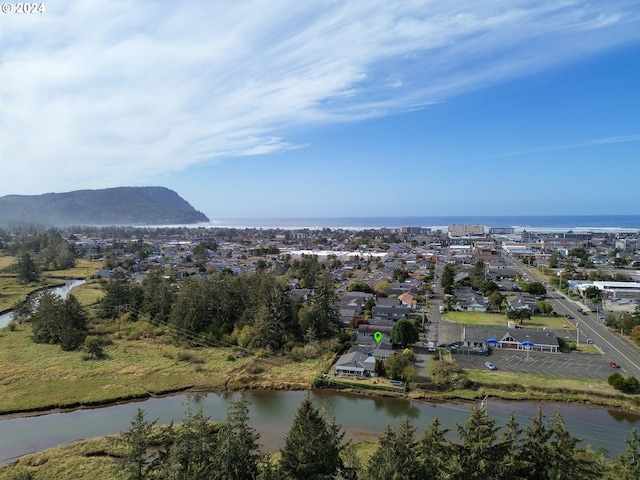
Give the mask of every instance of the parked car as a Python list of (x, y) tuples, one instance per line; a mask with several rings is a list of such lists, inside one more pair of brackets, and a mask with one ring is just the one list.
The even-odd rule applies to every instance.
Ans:
[(613, 368), (620, 368), (619, 364), (616, 364), (618, 363), (612, 361), (611, 363), (610, 361), (610, 366)]
[(491, 370), (495, 370), (497, 369), (494, 364), (493, 364), (490, 362), (485, 362), (484, 365), (487, 368)]

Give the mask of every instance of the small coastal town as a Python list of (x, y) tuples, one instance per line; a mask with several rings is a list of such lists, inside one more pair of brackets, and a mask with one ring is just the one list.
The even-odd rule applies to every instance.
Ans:
[[(0, 315), (2, 358), (14, 359), (3, 372), (3, 413), (22, 414), (67, 405), (72, 412), (80, 405), (103, 406), (166, 394), (269, 390), (303, 390), (427, 401), (461, 400), (479, 406), (485, 416), (487, 399), (577, 402), (634, 412), (640, 377), (640, 233), (627, 231), (543, 231), (454, 223), (445, 228), (292, 229), (181, 227), (80, 227), (51, 229), (46, 232), (18, 227), (1, 231), (0, 240), (3, 287), (0, 301), (11, 301), (10, 287), (16, 280), (37, 292)], [(48, 292), (47, 281), (54, 286), (62, 280), (68, 285), (64, 298)], [(35, 351), (47, 359), (38, 374), (28, 365)], [(54, 381), (57, 386), (45, 396), (38, 394), (39, 385)], [(19, 449), (2, 461), (22, 457), (26, 452)], [(14, 379), (43, 375), (28, 384)]]
[[(313, 259), (319, 270), (330, 272), (335, 284), (340, 321), (346, 326), (356, 327), (357, 337), (351, 350), (338, 359), (331, 373), (338, 376), (375, 376), (375, 359), (385, 360), (393, 353), (392, 328), (399, 319), (414, 319), (421, 327), (420, 340), (413, 345), (417, 352), (431, 353), (441, 346), (460, 354), (468, 349), (485, 353), (496, 348), (532, 352), (559, 352), (562, 342), (580, 343), (575, 319), (605, 324), (607, 316), (612, 324), (622, 315), (632, 316), (638, 309), (640, 298), (640, 237), (639, 233), (601, 232), (516, 232), (514, 228), (488, 228), (481, 225), (451, 225), (445, 230), (416, 227), (386, 228), (361, 231), (337, 230), (188, 229), (178, 232), (144, 232), (116, 238), (102, 238), (76, 234), (69, 236), (74, 248), (88, 258), (105, 260), (105, 267), (96, 272), (98, 277), (108, 279), (116, 268), (124, 269), (133, 280), (142, 281), (149, 269), (159, 268), (176, 278), (208, 276), (211, 272), (225, 270), (235, 275), (265, 270), (285, 275), (289, 284), (288, 294), (292, 301), (305, 302), (314, 296), (313, 280), (294, 268), (295, 275), (286, 276), (292, 265)], [(563, 316), (563, 332), (518, 328), (517, 321), (505, 318), (504, 327), (469, 326), (463, 331), (439, 321), (448, 312), (508, 312)], [(442, 277), (446, 265), (454, 267), (453, 285), (443, 294)], [(573, 300), (573, 312), (555, 303), (564, 290)], [(597, 343), (584, 328), (582, 343)], [(483, 281), (473, 286), (470, 279), (480, 272)], [(634, 363), (625, 365), (632, 372), (640, 372), (640, 366)], [(536, 283), (543, 286), (541, 291), (525, 288)], [(382, 333), (380, 341), (373, 339), (374, 332)]]

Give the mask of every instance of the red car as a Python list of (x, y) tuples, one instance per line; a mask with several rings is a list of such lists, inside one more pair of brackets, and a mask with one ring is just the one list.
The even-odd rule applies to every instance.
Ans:
[(612, 361), (611, 363), (610, 361), (610, 366), (613, 368), (620, 368), (620, 367), (617, 363)]

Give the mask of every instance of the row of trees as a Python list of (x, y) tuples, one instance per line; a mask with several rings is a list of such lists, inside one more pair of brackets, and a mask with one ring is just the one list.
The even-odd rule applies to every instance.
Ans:
[(634, 428), (627, 440), (627, 450), (609, 463), (605, 452), (579, 446), (580, 439), (570, 434), (558, 412), (546, 421), (540, 409), (528, 427), (519, 426), (513, 414), (502, 428), (490, 417), (486, 407), (473, 407), (466, 422), (457, 426), (458, 442), (447, 439), (449, 433), (435, 418), (419, 438), (409, 420), (405, 419), (396, 430), (387, 425), (369, 462), (362, 464), (355, 454), (352, 444), (343, 442), (344, 430), (313, 405), (308, 396), (299, 407), (280, 453), (280, 460), (275, 464), (269, 455), (260, 452), (259, 435), (249, 426), (248, 405), (245, 399), (230, 404), (225, 425), (215, 425), (199, 411), (194, 414), (190, 408), (181, 427), (153, 428), (155, 422), (147, 421), (141, 409), (131, 422), (131, 429), (122, 436), (123, 455), (120, 463), (131, 479), (214, 479), (235, 480), (272, 479), (276, 480), (309, 479), (417, 480), (427, 478), (437, 480), (524, 480), (528, 479), (545, 480), (569, 478), (573, 480), (635, 480), (640, 477), (640, 438)]
[(227, 272), (219, 272), (206, 278), (190, 277), (181, 282), (179, 290), (174, 282), (159, 271), (152, 271), (141, 284), (130, 282), (122, 271), (117, 271), (105, 282), (105, 293), (99, 309), (99, 315), (104, 318), (117, 318), (127, 311), (134, 321), (140, 313), (147, 314), (153, 322), (171, 325), (175, 330), (221, 338), (225, 336), (248, 346), (276, 351), (289, 342), (321, 340), (333, 337), (341, 331), (339, 313), (335, 305), (335, 292), (332, 278), (326, 274), (320, 278), (313, 299), (308, 305), (302, 306), (289, 300), (288, 286), (273, 274), (262, 271), (251, 274), (235, 276)]
[[(10, 243), (5, 246), (8, 254), (18, 257), (18, 264), (16, 268), (21, 282), (26, 283), (38, 280), (37, 272), (43, 271), (67, 269), (75, 265), (76, 256), (72, 247), (66, 239), (61, 236), (59, 232), (52, 230), (50, 231), (18, 236)], [(24, 265), (29, 265), (28, 271), (23, 269)]]
[(280, 454), (280, 461), (275, 465), (269, 455), (261, 453), (258, 433), (248, 425), (248, 403), (244, 397), (229, 405), (226, 424), (216, 425), (205, 417), (201, 409), (194, 413), (189, 406), (181, 427), (154, 428), (156, 422), (147, 420), (144, 411), (139, 409), (131, 424), (131, 429), (123, 434), (121, 442), (123, 453), (120, 464), (130, 480), (157, 479), (188, 480), (197, 479), (241, 480), (268, 479), (279, 480), (302, 479), (314, 480), (340, 478), (355, 479), (356, 468), (351, 467), (342, 454), (347, 447), (342, 443), (344, 431), (315, 407), (308, 396), (299, 407)]

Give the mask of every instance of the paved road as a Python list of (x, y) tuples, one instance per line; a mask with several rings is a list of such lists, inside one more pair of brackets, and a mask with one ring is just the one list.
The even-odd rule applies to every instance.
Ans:
[[(550, 295), (550, 301), (558, 313), (562, 315), (570, 314), (575, 318), (571, 321), (578, 324), (578, 342), (586, 342), (589, 337), (601, 350), (607, 362), (614, 361), (621, 366), (621, 373), (634, 376), (640, 380), (640, 349), (629, 340), (619, 335), (607, 327), (591, 312), (583, 316), (577, 308), (587, 308), (580, 303), (569, 299), (555, 289)], [(538, 281), (544, 283), (544, 279), (538, 276), (536, 271), (512, 260), (512, 266), (529, 277), (533, 281)]]

